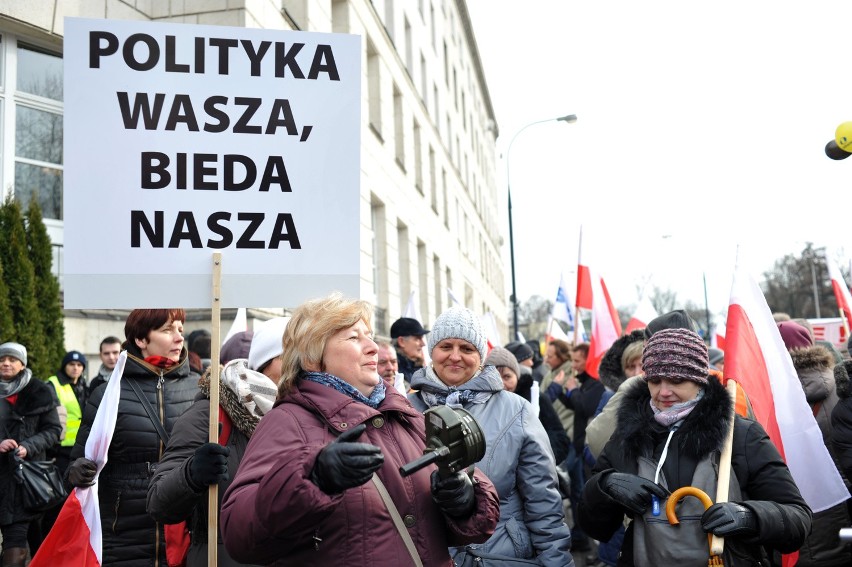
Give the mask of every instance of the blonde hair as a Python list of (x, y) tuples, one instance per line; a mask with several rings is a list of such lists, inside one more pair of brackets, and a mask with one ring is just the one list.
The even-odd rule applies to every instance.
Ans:
[(306, 366), (322, 365), (322, 356), (327, 342), (332, 335), (363, 320), (372, 333), (371, 320), (374, 308), (367, 301), (347, 299), (337, 292), (325, 298), (308, 301), (296, 309), (285, 330), (282, 340), (283, 352), (281, 356), (282, 360), (281, 377), (278, 388), (278, 399), (285, 397)]
[(622, 371), (626, 374), (627, 368), (633, 364), (637, 360), (641, 360), (644, 348), (644, 340), (639, 340), (631, 343), (626, 347), (622, 354), (621, 361), (621, 365)]

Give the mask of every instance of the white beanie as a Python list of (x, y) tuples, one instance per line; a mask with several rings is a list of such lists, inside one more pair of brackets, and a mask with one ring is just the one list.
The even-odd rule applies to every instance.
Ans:
[(487, 350), (487, 340), (479, 319), (471, 310), (463, 307), (454, 306), (442, 313), (434, 323), (428, 337), (428, 345), (430, 353), (438, 343), (445, 339), (452, 338), (465, 340), (474, 346), (478, 351), (483, 362), (486, 358)]
[(258, 370), (271, 360), (281, 355), (283, 351), (282, 343), (284, 331), (291, 317), (278, 317), (263, 322), (255, 328), (253, 337), (251, 343), (248, 358), (248, 365), (251, 370)]

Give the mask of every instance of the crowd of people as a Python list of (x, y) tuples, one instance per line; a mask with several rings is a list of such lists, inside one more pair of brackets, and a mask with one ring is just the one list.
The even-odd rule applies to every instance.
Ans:
[[(99, 493), (103, 566), (208, 565), (208, 515), (218, 514), (217, 566), (274, 565), (572, 566), (579, 555), (586, 566), (708, 565), (708, 535), (725, 537), (724, 566), (781, 565), (782, 555), (797, 552), (799, 567), (852, 565), (852, 553), (837, 533), (850, 525), (850, 501), (813, 513), (780, 454), (756, 420), (742, 391), (731, 397), (724, 385), (724, 351), (707, 347), (687, 313), (674, 310), (614, 342), (592, 375), (588, 343), (517, 341), (492, 348), (475, 313), (458, 306), (445, 310), (427, 330), (417, 319), (401, 317), (390, 328), (390, 342), (374, 337), (371, 304), (334, 295), (302, 304), (288, 317), (274, 318), (228, 340), (221, 348), (219, 377), (210, 375), (210, 333), (196, 330), (185, 339), (183, 309), (136, 309), (126, 318), (124, 340), (108, 336), (100, 343), (100, 369), (87, 383), (88, 360), (81, 351), (68, 351), (54, 375), (42, 380), (27, 368), (27, 346), (12, 342), (0, 343), (0, 529), (3, 566), (25, 566), (57, 519), (58, 510), (27, 511), (14, 473), (18, 460), (54, 461), (68, 488), (93, 486)], [(806, 322), (777, 314), (777, 324), (827, 448), (845, 482), (852, 477), (852, 364), (831, 345), (816, 342)], [(477, 423), (485, 445), (481, 458), (452, 469), (429, 465), (405, 476), (399, 469), (428, 452), (427, 419), (441, 407)], [(120, 384), (117, 421), (103, 471), (84, 452), (120, 351), (128, 353)], [(728, 498), (707, 507), (696, 499), (684, 499), (677, 507), (680, 524), (672, 526), (660, 509), (673, 492), (687, 486), (715, 498), (729, 427), (732, 433)], [(210, 391), (219, 382), (219, 416), (210, 416)], [(208, 487), (218, 485), (218, 509), (209, 510)], [(219, 423), (218, 442), (209, 441), (211, 417)]]

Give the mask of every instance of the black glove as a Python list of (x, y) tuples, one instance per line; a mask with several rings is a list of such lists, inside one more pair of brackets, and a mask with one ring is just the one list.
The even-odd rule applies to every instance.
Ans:
[(455, 518), (466, 518), (472, 513), (475, 507), (475, 496), (473, 483), (469, 475), (464, 471), (460, 471), (446, 478), (441, 479), (438, 471), (433, 471), (431, 477), (431, 494), (433, 500), (446, 515)]
[(188, 468), (189, 481), (192, 486), (199, 491), (210, 486), (229, 479), (228, 464), (229, 448), (218, 444), (208, 442), (198, 447), (195, 451)]
[(701, 521), (703, 530), (721, 537), (745, 537), (757, 535), (758, 531), (758, 524), (757, 517), (753, 510), (739, 503), (733, 502), (725, 502), (715, 504), (708, 508), (702, 516)]
[(96, 463), (84, 457), (80, 457), (71, 463), (68, 470), (68, 482), (75, 487), (87, 487), (94, 485), (94, 478), (97, 471), (97, 467)]
[(384, 461), (384, 457), (379, 447), (371, 444), (354, 442), (366, 429), (366, 425), (362, 424), (345, 432), (323, 449), (317, 457), (309, 479), (327, 494), (337, 494), (347, 489), (362, 485), (370, 479), (373, 473), (381, 467)]
[(612, 472), (604, 475), (599, 481), (601, 489), (614, 500), (623, 507), (634, 514), (639, 515), (643, 514), (650, 505), (654, 495), (663, 500), (667, 498), (669, 494), (667, 490), (650, 480), (628, 473)]

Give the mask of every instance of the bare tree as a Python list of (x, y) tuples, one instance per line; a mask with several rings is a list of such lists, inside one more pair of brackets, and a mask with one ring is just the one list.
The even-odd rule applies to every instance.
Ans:
[(761, 286), (771, 311), (788, 313), (791, 317), (812, 318), (818, 316), (837, 316), (837, 307), (826, 265), (825, 248), (814, 248), (813, 243), (808, 243), (799, 255), (789, 254), (777, 260), (772, 269), (764, 273), (764, 280)]

